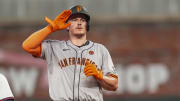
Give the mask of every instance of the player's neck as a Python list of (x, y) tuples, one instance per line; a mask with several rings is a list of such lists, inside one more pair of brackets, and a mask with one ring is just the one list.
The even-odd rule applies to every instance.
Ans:
[(78, 36), (72, 36), (71, 35), (70, 40), (72, 43), (73, 44), (77, 46), (81, 46), (87, 41), (86, 36), (87, 35), (84, 35), (80, 37)]

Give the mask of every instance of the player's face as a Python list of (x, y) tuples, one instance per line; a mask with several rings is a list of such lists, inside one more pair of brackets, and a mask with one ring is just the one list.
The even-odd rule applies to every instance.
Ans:
[(87, 24), (86, 20), (83, 15), (77, 15), (73, 16), (69, 21), (71, 22), (71, 24), (68, 28), (68, 29), (71, 34), (78, 35), (82, 35), (86, 34), (87, 30), (86, 29), (86, 24)]

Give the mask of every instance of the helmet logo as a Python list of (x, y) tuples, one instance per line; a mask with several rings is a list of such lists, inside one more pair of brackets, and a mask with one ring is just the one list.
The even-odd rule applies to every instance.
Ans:
[(83, 9), (82, 8), (81, 6), (77, 6), (76, 8), (78, 13), (79, 12)]

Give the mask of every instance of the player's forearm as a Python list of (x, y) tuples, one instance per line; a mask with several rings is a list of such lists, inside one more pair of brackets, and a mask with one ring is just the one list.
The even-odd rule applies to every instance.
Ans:
[(101, 85), (104, 89), (112, 91), (116, 91), (118, 87), (118, 78), (115, 78), (111, 76), (103, 76), (103, 79), (100, 81), (99, 81)]
[(22, 47), (26, 50), (30, 49), (34, 49), (38, 47), (39, 45), (40, 47), (41, 42), (51, 33), (50, 26), (48, 26), (44, 28), (36, 32), (35, 32), (31, 35), (23, 42)]

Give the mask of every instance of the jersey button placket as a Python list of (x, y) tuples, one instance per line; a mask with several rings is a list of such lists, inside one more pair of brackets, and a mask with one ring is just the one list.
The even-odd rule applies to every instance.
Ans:
[(77, 69), (76, 67), (76, 72), (75, 77), (76, 75), (75, 79), (76, 77), (75, 86), (75, 99), (78, 99), (78, 90), (79, 86), (78, 88), (79, 81), (79, 77), (80, 69), (80, 65), (78, 63), (77, 65), (78, 59), (79, 58), (81, 57), (81, 50), (77, 50), (77, 58), (76, 63)]

